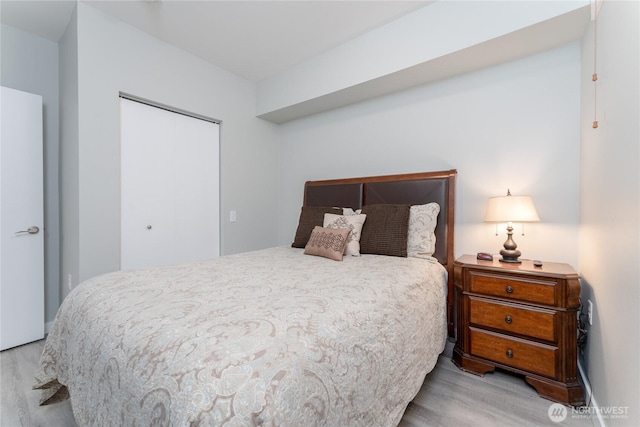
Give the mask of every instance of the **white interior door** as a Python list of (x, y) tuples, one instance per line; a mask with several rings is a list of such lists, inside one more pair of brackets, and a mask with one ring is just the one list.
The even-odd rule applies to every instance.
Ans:
[(42, 100), (40, 96), (2, 87), (0, 99), (1, 120), (0, 163), (0, 351), (44, 338), (44, 253), (43, 210), (43, 151)]
[(219, 256), (219, 124), (121, 98), (121, 269), (151, 267)]

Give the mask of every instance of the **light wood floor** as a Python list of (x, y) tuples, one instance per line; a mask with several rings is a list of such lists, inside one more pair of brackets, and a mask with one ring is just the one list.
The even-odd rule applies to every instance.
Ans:
[[(458, 427), (469, 426), (479, 427), (484, 426), (498, 427), (503, 426), (575, 426), (592, 427), (596, 425), (593, 419), (573, 416), (570, 409), (567, 418), (561, 423), (553, 423), (547, 415), (551, 402), (538, 397), (534, 390), (520, 377), (503, 372), (495, 372), (481, 377), (460, 371), (450, 360), (453, 344), (448, 343), (444, 353), (440, 357), (436, 367), (427, 377), (422, 388), (412, 403), (408, 407), (399, 427), (454, 426)], [(45, 341), (40, 341), (0, 352), (0, 427), (30, 426), (35, 427), (76, 427), (69, 401), (45, 406), (38, 406), (40, 391), (32, 391), (33, 375)]]

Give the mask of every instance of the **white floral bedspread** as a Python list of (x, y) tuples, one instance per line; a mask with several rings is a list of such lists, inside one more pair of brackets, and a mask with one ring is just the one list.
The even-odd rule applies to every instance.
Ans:
[(43, 388), (42, 403), (64, 399), (69, 393), (76, 421), (82, 426), (236, 426), (259, 425), (298, 426), (395, 426), (436, 361), (446, 341), (446, 270), (431, 260), (365, 255), (338, 262), (303, 254), (303, 249), (280, 247), (210, 260), (148, 270), (116, 272), (92, 279), (75, 288), (62, 304), (45, 345), (34, 388)]

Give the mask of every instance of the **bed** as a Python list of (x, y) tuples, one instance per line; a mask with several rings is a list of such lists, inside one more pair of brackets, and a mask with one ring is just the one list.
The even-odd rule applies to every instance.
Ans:
[(374, 227), (378, 210), (439, 204), (433, 252), (430, 256), (403, 256), (372, 253), (370, 240), (378, 228), (360, 229), (362, 256), (344, 255), (340, 261), (312, 255), (311, 239), (324, 231), (351, 238), (356, 232), (315, 225), (305, 247), (278, 247), (166, 267), (111, 273), (88, 280), (74, 289), (62, 303), (45, 344), (33, 388), (42, 389), (41, 405), (70, 398), (75, 419), (82, 426), (126, 425), (209, 426), (281, 425), (286, 426), (397, 426), (407, 405), (421, 387), (426, 374), (432, 370), (452, 328), (452, 298), (453, 230), (455, 169), (449, 171), (307, 182), (295, 243), (305, 214), (326, 207), (343, 209), (337, 219), (353, 221), (367, 211)]

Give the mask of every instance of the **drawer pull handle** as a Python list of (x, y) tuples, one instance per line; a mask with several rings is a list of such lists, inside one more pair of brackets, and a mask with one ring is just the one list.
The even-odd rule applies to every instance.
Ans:
[(513, 358), (513, 351), (510, 349), (509, 348), (506, 352), (506, 356), (509, 358)]
[(507, 324), (511, 324), (512, 322), (512, 317), (508, 315), (505, 317), (505, 321)]
[(506, 292), (510, 294), (513, 293), (513, 289), (512, 286), (508, 285), (506, 288)]

